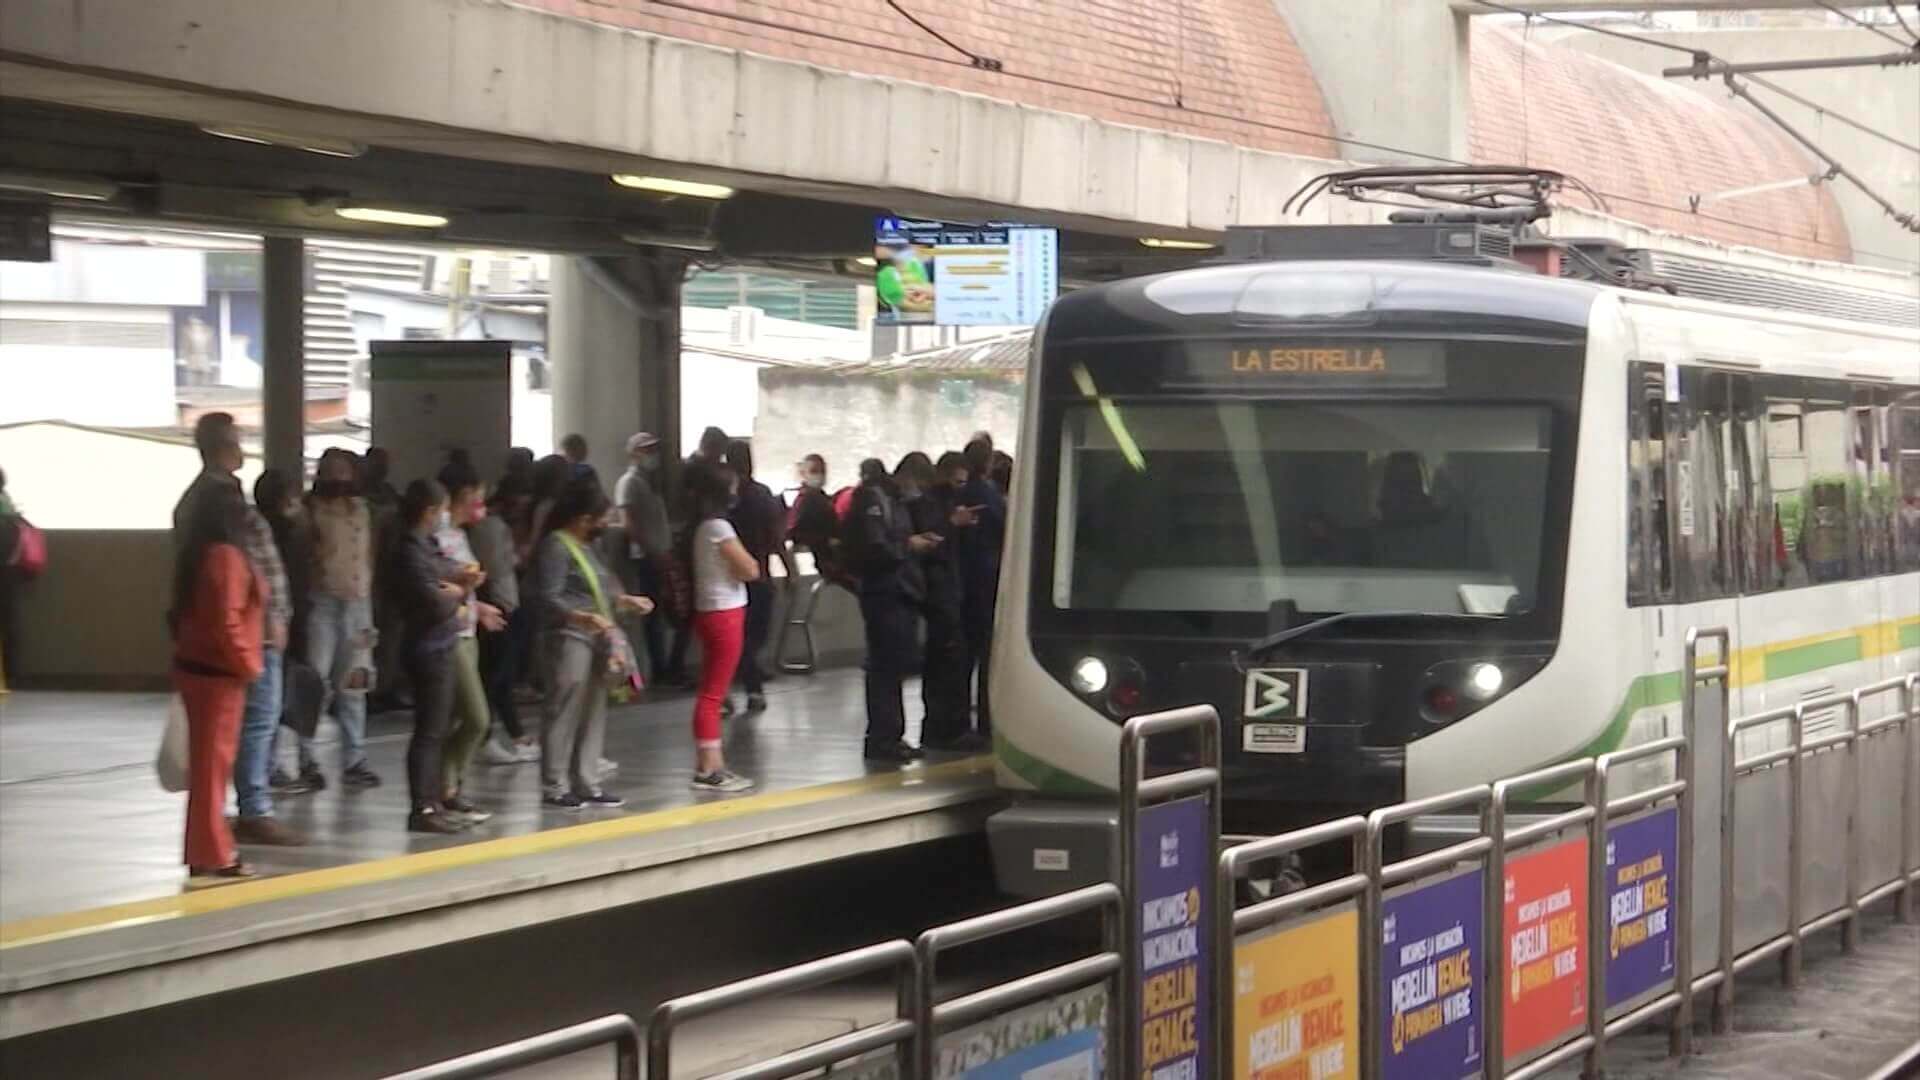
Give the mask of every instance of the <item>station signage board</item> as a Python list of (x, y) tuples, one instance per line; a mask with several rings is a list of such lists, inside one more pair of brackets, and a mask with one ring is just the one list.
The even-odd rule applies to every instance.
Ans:
[(1606, 987), (1609, 1008), (1625, 1008), (1670, 985), (1676, 973), (1672, 902), (1677, 883), (1678, 809), (1671, 805), (1612, 823), (1607, 834), (1606, 877), (1608, 909)]
[(1206, 797), (1194, 797), (1146, 806), (1139, 809), (1133, 890), (1141, 936), (1133, 955), (1139, 957), (1138, 1048), (1143, 1080), (1204, 1080), (1210, 1076), (1211, 1006), (1210, 941), (1213, 861), (1212, 812)]
[(1485, 871), (1478, 867), (1411, 885), (1383, 897), (1381, 910), (1380, 989), (1380, 1076), (1385, 1080), (1457, 1080), (1480, 1075), (1485, 1061), (1482, 1004), (1484, 961), (1482, 942)]
[(1504, 1051), (1508, 1060), (1527, 1058), (1582, 1030), (1587, 1018), (1587, 966), (1588, 841), (1584, 835), (1509, 858), (1505, 867), (1502, 945), (1506, 955), (1506, 977), (1499, 991), (1504, 994)]
[(1236, 942), (1233, 960), (1235, 974), (1233, 1072), (1234, 1080), (1356, 1080), (1360, 1076), (1359, 1043), (1359, 921), (1357, 909), (1350, 902)]

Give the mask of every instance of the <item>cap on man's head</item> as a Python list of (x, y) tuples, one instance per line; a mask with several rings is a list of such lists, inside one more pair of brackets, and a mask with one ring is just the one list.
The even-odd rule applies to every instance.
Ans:
[(627, 449), (630, 454), (656, 447), (661, 443), (659, 437), (649, 432), (639, 432), (630, 437), (627, 443)]

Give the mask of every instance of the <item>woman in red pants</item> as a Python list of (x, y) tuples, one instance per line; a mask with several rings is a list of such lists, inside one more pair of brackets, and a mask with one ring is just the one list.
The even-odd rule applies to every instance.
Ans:
[(737, 479), (726, 466), (702, 462), (689, 470), (686, 480), (696, 522), (691, 539), (693, 628), (702, 648), (702, 672), (693, 717), (696, 748), (695, 790), (729, 793), (750, 790), (755, 782), (726, 769), (722, 748), (721, 707), (734, 678), (743, 650), (748, 596), (745, 584), (759, 577), (758, 563), (743, 545), (728, 518)]
[(266, 586), (240, 547), (248, 509), (237, 485), (212, 487), (193, 503), (177, 558), (170, 620), (174, 639), (173, 681), (184, 703), (190, 731), (189, 795), (184, 848), (189, 890), (230, 883), (254, 876), (252, 869), (239, 860), (224, 813), (248, 685), (261, 674)]

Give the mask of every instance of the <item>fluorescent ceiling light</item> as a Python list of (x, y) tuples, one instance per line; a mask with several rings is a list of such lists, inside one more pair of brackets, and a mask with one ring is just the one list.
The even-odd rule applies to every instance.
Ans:
[(610, 176), (613, 182), (624, 187), (673, 195), (678, 195), (717, 200), (729, 198), (734, 194), (734, 189), (723, 185), (661, 177), (621, 173)]
[(854, 261), (857, 265), (868, 268), (875, 268), (877, 265), (877, 260), (871, 256), (859, 256)]
[(221, 138), (257, 144), (293, 148), (321, 155), (346, 158), (357, 158), (366, 152), (366, 147), (356, 142), (324, 136), (303, 135), (249, 126), (201, 126), (204, 133)]
[(1139, 243), (1147, 248), (1178, 250), (1210, 250), (1218, 246), (1212, 243), (1187, 240), (1148, 237), (1139, 239)]
[(63, 198), (91, 201), (105, 201), (113, 199), (119, 192), (118, 186), (110, 182), (92, 178), (30, 172), (0, 171), (0, 189), (29, 192)]
[(376, 207), (346, 206), (335, 209), (335, 215), (345, 219), (369, 223), (394, 225), (418, 228), (439, 228), (448, 224), (449, 218), (438, 214)]

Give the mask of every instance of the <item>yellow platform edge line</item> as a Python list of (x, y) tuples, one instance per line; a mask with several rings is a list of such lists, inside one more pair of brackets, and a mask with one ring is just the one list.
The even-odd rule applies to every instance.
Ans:
[(948, 763), (739, 798), (661, 810), (317, 870), (272, 876), (227, 886), (9, 922), (0, 925), (0, 951), (136, 925), (205, 914), (580, 846), (820, 803), (846, 797), (916, 786), (932, 780), (958, 778), (991, 772), (992, 756), (980, 756)]

